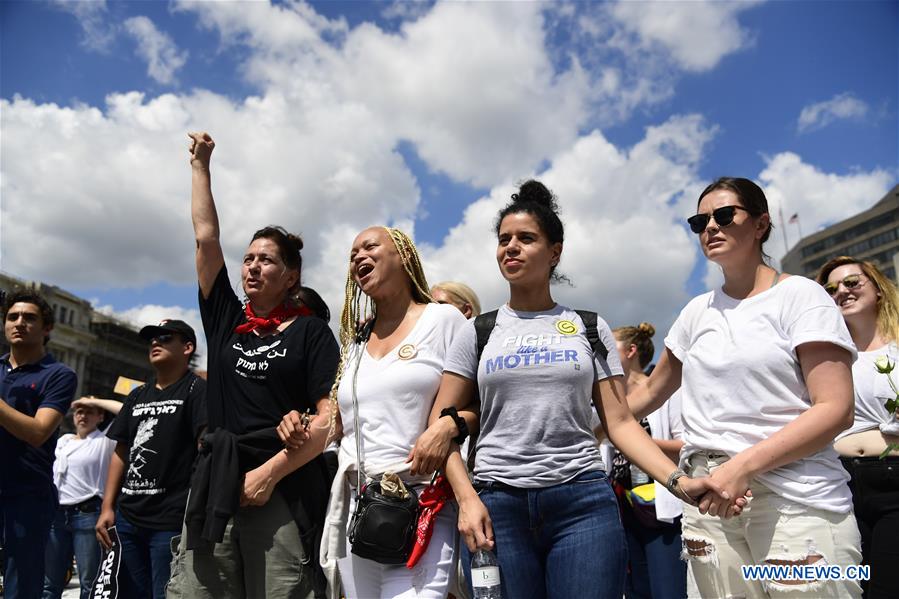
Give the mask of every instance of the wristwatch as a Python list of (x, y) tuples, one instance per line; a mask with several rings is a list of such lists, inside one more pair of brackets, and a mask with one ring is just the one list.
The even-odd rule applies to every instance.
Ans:
[(466, 422), (462, 417), (458, 415), (458, 410), (454, 407), (449, 407), (442, 410), (440, 414), (440, 417), (450, 416), (453, 420), (459, 432), (457, 436), (453, 438), (453, 441), (459, 445), (461, 445), (469, 435), (469, 431)]

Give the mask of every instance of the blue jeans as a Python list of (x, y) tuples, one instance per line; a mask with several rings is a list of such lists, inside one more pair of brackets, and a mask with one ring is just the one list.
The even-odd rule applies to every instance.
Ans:
[(4, 590), (6, 597), (21, 599), (40, 599), (43, 587), (44, 575), (44, 554), (51, 523), (54, 517), (57, 500), (55, 488), (51, 487), (45, 491), (16, 496), (0, 495), (0, 516), (2, 520), (3, 546), (5, 554)]
[(59, 599), (65, 587), (65, 574), (72, 562), (73, 554), (76, 561), (80, 582), (80, 599), (87, 599), (99, 566), (101, 551), (94, 528), (99, 515), (99, 503), (95, 511), (85, 513), (72, 507), (59, 506), (51, 527), (45, 553), (45, 565), (43, 599)]
[(181, 530), (169, 531), (161, 531), (133, 525), (117, 510), (116, 517), (116, 529), (121, 543), (122, 555), (119, 579), (120, 596), (136, 599), (164, 599), (166, 585), (170, 577), (170, 567), (173, 555), (172, 546), (172, 539), (180, 534)]
[(673, 523), (659, 522), (659, 528), (650, 528), (642, 524), (631, 514), (629, 505), (622, 510), (624, 527), (628, 545), (629, 565), (625, 595), (626, 599), (681, 599), (687, 596), (687, 563), (680, 558), (682, 546), (680, 517)]
[[(517, 489), (505, 485), (487, 484), (478, 494), (490, 514), (496, 543), (495, 550), (499, 565), (503, 597), (519, 599), (569, 598), (588, 599), (621, 599), (624, 591), (627, 558), (625, 540), (616, 499), (604, 471), (590, 471), (582, 474), (567, 483), (539, 489)], [(470, 551), (463, 550), (463, 567), (470, 582)]]

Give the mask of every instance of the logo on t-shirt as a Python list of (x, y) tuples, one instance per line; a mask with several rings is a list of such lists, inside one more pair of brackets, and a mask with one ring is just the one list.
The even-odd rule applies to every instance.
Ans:
[(282, 344), (282, 340), (279, 339), (270, 344), (265, 344), (259, 347), (245, 350), (240, 342), (234, 343), (232, 347), (244, 356), (238, 356), (235, 366), (235, 372), (239, 375), (245, 378), (258, 379), (266, 379), (265, 373), (269, 370), (271, 360), (287, 357), (287, 346), (277, 347)]
[(153, 457), (151, 456), (158, 452), (146, 446), (154, 438), (159, 419), (155, 417), (149, 417), (139, 423), (129, 454), (129, 465), (125, 484), (122, 491), (125, 494), (157, 494), (166, 491), (156, 487), (156, 481), (145, 479), (141, 471)]
[(399, 358), (403, 360), (407, 360), (411, 359), (416, 355), (417, 351), (416, 347), (412, 344), (405, 344), (399, 348), (398, 353)]
[(558, 320), (555, 326), (558, 331), (562, 334), (568, 336), (578, 333), (578, 329), (574, 322), (567, 320)]
[[(503, 351), (510, 351), (506, 348), (514, 348), (513, 353), (491, 357), (485, 360), (485, 374), (490, 374), (497, 371), (541, 366), (559, 363), (574, 363), (575, 368), (578, 369), (578, 350), (571, 348), (564, 348), (558, 349), (550, 347), (560, 345), (566, 342), (568, 335), (550, 334), (527, 334), (507, 337), (502, 342)], [(570, 321), (560, 321), (556, 326), (557, 330), (560, 324), (566, 322), (574, 326)]]

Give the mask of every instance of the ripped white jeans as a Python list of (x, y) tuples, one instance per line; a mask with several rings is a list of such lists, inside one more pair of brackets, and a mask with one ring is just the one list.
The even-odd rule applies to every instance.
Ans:
[[(785, 581), (760, 581), (744, 580), (741, 565), (792, 564), (840, 565), (844, 570), (847, 566), (861, 563), (861, 540), (853, 512), (842, 514), (813, 508), (784, 499), (754, 479), (751, 486), (753, 498), (740, 516), (726, 520), (702, 514), (694, 507), (685, 504), (683, 518), (683, 559), (689, 560), (698, 587), (703, 598), (788, 598), (861, 597), (861, 589), (858, 582), (850, 580), (818, 580), (796, 584)], [(702, 477), (727, 460), (726, 456), (703, 453), (690, 456), (688, 474)]]

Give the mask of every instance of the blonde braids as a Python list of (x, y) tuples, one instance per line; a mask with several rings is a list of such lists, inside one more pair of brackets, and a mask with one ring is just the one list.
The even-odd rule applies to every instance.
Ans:
[[(357, 333), (360, 325), (375, 317), (377, 308), (368, 296), (364, 295), (353, 277), (353, 264), (350, 260), (345, 285), (344, 303), (340, 318), (339, 339), (341, 348), (339, 365), (335, 379), (329, 394), (329, 440), (335, 433), (338, 409), (337, 391), (344, 372), (351, 349), (354, 345)], [(401, 230), (385, 226), (384, 228), (394, 245), (401, 259), (404, 269), (412, 282), (412, 298), (417, 303), (435, 303), (430, 294), (427, 281), (418, 251), (413, 241)]]

